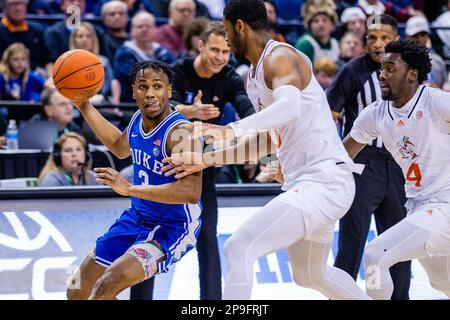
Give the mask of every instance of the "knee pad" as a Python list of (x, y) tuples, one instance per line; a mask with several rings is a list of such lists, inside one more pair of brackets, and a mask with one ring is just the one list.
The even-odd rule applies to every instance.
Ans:
[(159, 264), (166, 259), (167, 255), (160, 245), (154, 241), (144, 242), (138, 243), (134, 245), (127, 250), (127, 253), (130, 254), (138, 260), (143, 268), (145, 276), (145, 279), (147, 279), (159, 272)]

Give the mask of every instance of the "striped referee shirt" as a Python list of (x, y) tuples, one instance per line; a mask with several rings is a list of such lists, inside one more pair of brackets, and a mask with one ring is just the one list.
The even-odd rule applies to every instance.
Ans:
[[(331, 110), (340, 113), (344, 108), (344, 137), (350, 132), (354, 122), (357, 117), (362, 110), (364, 108), (381, 97), (381, 92), (379, 84), (379, 73), (380, 65), (373, 60), (368, 53), (364, 55), (353, 59), (342, 68), (327, 91), (327, 97)], [(384, 148), (380, 136), (372, 142), (372, 146), (378, 148)]]

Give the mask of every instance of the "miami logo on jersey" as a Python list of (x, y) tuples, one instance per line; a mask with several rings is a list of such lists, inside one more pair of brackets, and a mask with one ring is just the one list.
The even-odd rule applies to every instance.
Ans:
[(257, 102), (258, 102), (258, 106), (257, 107), (258, 111), (260, 111), (264, 109), (266, 107), (261, 103), (261, 99), (262, 98), (258, 97)]
[(414, 151), (415, 145), (410, 141), (408, 136), (404, 136), (402, 140), (402, 141), (397, 142), (397, 147), (399, 148), (399, 152), (402, 154), (402, 158), (405, 159), (409, 159), (413, 160), (418, 156)]

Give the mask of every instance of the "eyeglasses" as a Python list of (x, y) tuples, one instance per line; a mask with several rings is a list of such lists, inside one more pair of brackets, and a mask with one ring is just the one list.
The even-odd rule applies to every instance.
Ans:
[(116, 16), (114, 15), (124, 16), (128, 13), (124, 11), (118, 11), (116, 12), (108, 12), (107, 15), (110, 16)]
[(61, 102), (57, 104), (54, 104), (54, 106), (61, 107), (69, 107), (73, 105), (69, 102)]
[(194, 11), (194, 9), (192, 8), (175, 8), (176, 11), (180, 13), (193, 13)]

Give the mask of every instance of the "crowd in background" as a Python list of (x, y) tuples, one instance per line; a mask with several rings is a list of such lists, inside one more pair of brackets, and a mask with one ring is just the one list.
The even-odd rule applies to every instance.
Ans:
[[(22, 124), (31, 121), (49, 121), (57, 123), (58, 129), (54, 144), (61, 148), (66, 141), (72, 142), (72, 150), (87, 150), (84, 144), (98, 142), (84, 126), (77, 112), (68, 101), (54, 89), (51, 75), (54, 61), (65, 51), (73, 49), (84, 49), (95, 53), (103, 64), (105, 71), (105, 83), (100, 93), (91, 100), (93, 104), (115, 106), (133, 101), (129, 72), (133, 64), (142, 60), (155, 59), (174, 64), (197, 57), (201, 53), (202, 34), (211, 20), (220, 20), (226, 0), (129, 0), (117, 1), (95, 0), (2, 0), (1, 4), (3, 14), (0, 26), (0, 99), (4, 101), (39, 102), (42, 110), (32, 109), (18, 105), (11, 108), (0, 105), (0, 145), (5, 144), (5, 134), (9, 119), (15, 119)], [(450, 55), (450, 0), (435, 1), (431, 4), (420, 0), (362, 0), (344, 1), (322, 0), (265, 0), (273, 40), (290, 43), (309, 57), (313, 64), (315, 76), (325, 91), (340, 70), (352, 59), (366, 53), (366, 21), (374, 14), (390, 14), (400, 23), (400, 35), (420, 42), (430, 48), (433, 68), (426, 81), (427, 85), (450, 91), (449, 67)], [(258, 164), (247, 164), (217, 169), (217, 181), (227, 183), (270, 182), (269, 167)], [(220, 119), (215, 119), (222, 124), (234, 121), (239, 117), (238, 106), (228, 103), (220, 109)], [(245, 79), (248, 62), (229, 55), (225, 61), (237, 74)], [(135, 110), (125, 111), (118, 108), (110, 108), (104, 111), (112, 112), (118, 119), (117, 125), (124, 129)], [(73, 184), (86, 184), (90, 180), (85, 169), (81, 180), (79, 166), (75, 166), (78, 171), (71, 180)], [(78, 7), (81, 17), (80, 25), (73, 17), (74, 5)], [(193, 96), (182, 97), (184, 104), (193, 105), (194, 91)], [(73, 131), (86, 137), (78, 136), (66, 136)], [(337, 127), (340, 131), (342, 123), (337, 119)], [(82, 157), (76, 161), (87, 162)], [(58, 161), (61, 167), (65, 162)]]

